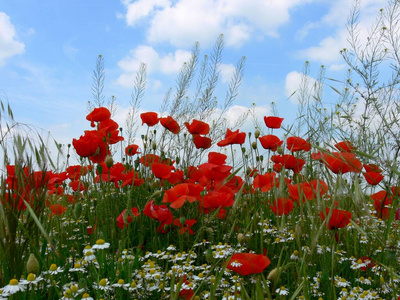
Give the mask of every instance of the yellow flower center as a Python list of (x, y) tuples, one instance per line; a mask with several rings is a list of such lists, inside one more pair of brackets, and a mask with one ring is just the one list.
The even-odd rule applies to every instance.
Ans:
[(27, 276), (27, 280), (29, 281), (33, 281), (37, 278), (36, 277), (33, 273), (31, 273)]
[(9, 283), (9, 285), (15, 286), (18, 285), (18, 280), (16, 279), (11, 279)]
[(74, 268), (81, 268), (81, 264), (79, 263), (75, 263), (74, 266)]
[(89, 294), (85, 293), (84, 293), (82, 297), (84, 300), (84, 298), (88, 298), (91, 296)]
[(78, 291), (78, 287), (75, 285), (74, 284), (71, 288), (71, 290), (74, 294), (75, 293)]
[(85, 254), (85, 256), (90, 256), (94, 253), (91, 251), (87, 251)]
[(105, 278), (104, 278), (100, 280), (99, 285), (104, 286), (102, 287), (106, 286), (107, 282)]
[(105, 243), (106, 242), (102, 239), (98, 239), (96, 242), (97, 245), (104, 245)]
[(52, 264), (50, 267), (50, 271), (56, 271), (57, 269), (57, 265), (56, 264)]
[(123, 279), (119, 279), (118, 281), (118, 285), (119, 284), (123, 285), (124, 284), (124, 280)]

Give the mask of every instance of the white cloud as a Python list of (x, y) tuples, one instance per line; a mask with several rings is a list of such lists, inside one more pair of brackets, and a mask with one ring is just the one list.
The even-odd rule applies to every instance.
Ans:
[(191, 56), (191, 52), (179, 49), (172, 53), (168, 53), (164, 55), (160, 55), (153, 47), (142, 45), (130, 51), (130, 54), (118, 62), (119, 67), (124, 71), (117, 80), (120, 85), (131, 87), (137, 72), (139, 69), (142, 62), (146, 64), (148, 74), (158, 72), (165, 74), (175, 74), (180, 70), (184, 63), (189, 61)]
[(304, 86), (304, 90), (308, 91), (312, 91), (313, 87), (319, 82), (310, 76), (306, 75), (305, 75), (296, 71), (291, 71), (293, 72), (288, 73), (286, 77), (285, 88), (285, 93), (287, 97), (290, 97), (290, 99), (293, 103), (297, 103), (298, 96), (297, 95), (299, 90)]
[(220, 71), (221, 79), (222, 83), (228, 83), (230, 82), (232, 77), (234, 74), (235, 70), (235, 66), (231, 64), (221, 64), (220, 67)]
[(219, 34), (224, 34), (227, 46), (239, 47), (253, 37), (278, 36), (278, 28), (290, 20), (290, 9), (312, 1), (310, 0), (289, 0), (285, 1), (277, 0), (204, 0), (200, 1), (186, 0), (169, 1), (165, 0), (141, 0), (134, 2), (130, 0), (123, 1), (127, 9), (125, 18), (128, 25), (135, 26), (142, 20), (149, 20), (149, 26), (147, 34), (147, 38), (150, 43), (166, 42), (178, 47), (187, 47), (198, 41), (206, 47), (210, 46)]
[(4, 65), (6, 59), (18, 54), (22, 54), (24, 51), (25, 45), (21, 42), (17, 40), (15, 27), (11, 22), (9, 16), (3, 12), (0, 12), (0, 66)]
[[(307, 35), (309, 31), (315, 28), (326, 28), (327, 26), (335, 29), (334, 33), (322, 39), (315, 45), (297, 52), (298, 57), (306, 60), (315, 61), (325, 64), (335, 64), (335, 66), (330, 67), (331, 71), (337, 69), (338, 64), (341, 60), (340, 50), (344, 48), (348, 48), (348, 32), (346, 27), (350, 11), (352, 10), (353, 5), (353, 1), (343, 0), (329, 2), (331, 5), (327, 14), (323, 16), (318, 22), (312, 23), (307, 23), (304, 28), (299, 30), (299, 35), (302, 39)], [(360, 2), (359, 27), (358, 37), (363, 44), (366, 39), (369, 30), (376, 20), (376, 17), (379, 12), (379, 10), (387, 4), (387, 0), (366, 0)]]

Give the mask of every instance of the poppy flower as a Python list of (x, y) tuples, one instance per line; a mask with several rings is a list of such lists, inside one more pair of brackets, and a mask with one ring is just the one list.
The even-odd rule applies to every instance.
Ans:
[(354, 147), (350, 141), (343, 141), (334, 145), (339, 151), (344, 152), (353, 152), (351, 151), (358, 149), (355, 146)]
[(98, 122), (106, 120), (110, 118), (111, 117), (111, 113), (107, 108), (103, 107), (99, 107), (97, 108), (96, 108), (90, 113), (86, 116), (86, 119), (91, 122), (91, 127), (95, 127), (95, 123), (93, 122)]
[(286, 142), (287, 146), (286, 144), (287, 149), (293, 152), (302, 151), (302, 150), (306, 151), (310, 151), (311, 149), (311, 144), (309, 143), (305, 140), (299, 137), (293, 136), (294, 137), (289, 137)]
[(306, 199), (307, 200), (311, 200), (314, 198), (313, 187), (307, 182), (301, 182), (293, 185), (291, 184), (287, 184), (288, 191), (290, 196), (293, 200), (297, 201), (301, 198), (304, 203)]
[(189, 132), (190, 133), (194, 135), (195, 134), (205, 135), (209, 133), (210, 128), (208, 124), (202, 121), (201, 121), (194, 119), (190, 125), (188, 122), (186, 122), (184, 123)]
[(177, 209), (183, 206), (186, 201), (192, 203), (192, 202), (200, 200), (200, 194), (203, 190), (203, 187), (199, 185), (190, 183), (182, 183), (176, 185), (170, 189), (165, 191), (163, 198), (163, 203), (171, 203), (170, 206), (172, 208)]
[(171, 175), (172, 170), (176, 169), (172, 166), (160, 163), (152, 163), (151, 166), (152, 174), (153, 172), (154, 176), (160, 179), (166, 179), (170, 177)]
[(166, 117), (163, 117), (159, 119), (162, 126), (164, 127), (170, 131), (175, 134), (178, 134), (180, 131), (180, 127), (178, 123), (170, 116)]
[(208, 162), (213, 164), (220, 165), (224, 165), (226, 161), (227, 155), (221, 153), (215, 152), (209, 152), (208, 155)]
[(322, 159), (325, 165), (335, 174), (342, 173), (342, 174), (350, 172), (359, 173), (362, 169), (362, 164), (356, 157), (354, 153), (344, 152), (328, 152), (322, 154)]
[(51, 205), (50, 206), (50, 210), (52, 211), (52, 215), (61, 215), (66, 211), (66, 207), (60, 204), (53, 204)]
[(364, 172), (362, 173), (366, 180), (370, 185), (376, 185), (380, 183), (383, 180), (384, 176), (379, 172)]
[(171, 212), (166, 205), (155, 205), (154, 203), (154, 199), (153, 199), (147, 203), (143, 211), (143, 214), (151, 218), (156, 220), (161, 223), (158, 229), (158, 230), (162, 230), (164, 226), (171, 224), (172, 224), (173, 220), (173, 216)]
[(107, 119), (107, 120), (100, 121), (98, 128), (98, 130), (104, 130), (105, 132), (109, 132), (117, 130), (119, 127), (118, 123), (111, 119)]
[(229, 191), (227, 187), (225, 188), (221, 188), (218, 190), (212, 190), (205, 194), (201, 200), (201, 207), (206, 210), (205, 211), (206, 213), (218, 208), (226, 207), (230, 207), (233, 206), (234, 202), (234, 195), (232, 190)]
[(138, 150), (139, 146), (135, 144), (130, 144), (132, 145), (128, 145), (125, 149), (125, 154), (129, 156), (132, 156), (139, 153)]
[(281, 126), (282, 121), (283, 123), (284, 118), (280, 118), (275, 116), (267, 116), (269, 117), (264, 116), (264, 121), (267, 127), (273, 129), (279, 129)]
[(250, 253), (234, 253), (231, 258), (227, 265), (228, 269), (237, 273), (243, 276), (254, 274), (262, 273), (267, 266), (270, 265), (270, 260), (267, 256), (263, 255), (256, 254)]
[[(330, 230), (342, 228), (346, 226), (350, 223), (352, 216), (351, 212), (345, 210), (333, 209), (332, 210), (331, 215), (327, 224), (327, 226)], [(330, 212), (330, 208), (326, 208), (325, 212), (321, 211), (320, 213), (320, 217), (323, 221), (329, 216)]]
[(182, 224), (180, 218), (176, 218), (173, 223), (175, 226), (179, 227), (179, 234), (184, 234), (185, 232), (189, 232), (189, 234), (193, 235), (194, 233), (194, 232), (191, 228), (197, 221), (194, 219), (184, 220), (186, 221)]
[(263, 148), (268, 150), (268, 149), (272, 151), (276, 151), (283, 143), (277, 136), (273, 135), (266, 135), (258, 138)]
[(211, 147), (211, 143), (212, 141), (210, 138), (201, 136), (198, 134), (194, 134), (193, 137), (193, 141), (197, 149), (207, 149)]
[(142, 113), (140, 116), (142, 121), (142, 125), (146, 124), (147, 125), (150, 127), (155, 125), (158, 124), (159, 120), (158, 115), (156, 112), (145, 112), (147, 113)]
[(374, 200), (374, 208), (376, 212), (377, 217), (383, 219), (381, 220), (385, 220), (389, 219), (391, 210), (390, 205), (392, 204), (393, 200), (393, 199), (390, 194), (385, 191), (380, 191), (371, 195), (371, 199)]
[(94, 155), (98, 149), (99, 145), (99, 142), (104, 142), (101, 140), (99, 140), (99, 136), (97, 130), (92, 130), (94, 131), (85, 131), (85, 134), (78, 139), (73, 139), (72, 143), (78, 155), (82, 157), (88, 157)]
[(267, 192), (271, 190), (274, 185), (275, 187), (276, 181), (276, 174), (275, 172), (271, 172), (269, 173), (263, 174), (259, 174), (254, 178), (253, 185), (254, 188), (258, 188), (263, 192)]
[(139, 210), (135, 207), (133, 207), (131, 208), (131, 212), (126, 218), (126, 224), (124, 218), (127, 210), (126, 209), (118, 216), (116, 220), (117, 222), (117, 226), (121, 229), (128, 226), (128, 224), (132, 222), (132, 215), (135, 217), (139, 216), (141, 214), (137, 211)]
[(246, 134), (247, 133), (241, 132), (243, 133), (239, 133), (239, 129), (233, 132), (228, 128), (224, 139), (217, 143), (217, 144), (219, 147), (223, 147), (228, 145), (237, 144), (242, 144), (245, 142)]
[(161, 162), (161, 158), (157, 155), (153, 154), (149, 153), (151, 154), (147, 154), (141, 157), (139, 161), (140, 161), (140, 163), (146, 166), (146, 167), (151, 165), (153, 163), (159, 163)]
[(273, 201), (273, 205), (270, 205), (271, 210), (277, 215), (286, 215), (290, 213), (293, 210), (294, 206), (293, 201), (289, 198), (279, 198), (275, 201)]
[(115, 130), (106, 133), (106, 137), (107, 143), (111, 144), (115, 144), (119, 142), (124, 140), (124, 137), (120, 136), (119, 134), (119, 130)]
[[(281, 165), (287, 169), (293, 170), (294, 173), (299, 173), (302, 169), (305, 163), (305, 160), (301, 159), (289, 154), (285, 154), (283, 155), (275, 155), (271, 156), (271, 161), (272, 161), (276, 164), (280, 164)], [(274, 166), (274, 171), (275, 169), (275, 165)]]
[(382, 171), (380, 167), (378, 165), (374, 164), (365, 164), (364, 167), (365, 171), (368, 172), (377, 172), (381, 173)]

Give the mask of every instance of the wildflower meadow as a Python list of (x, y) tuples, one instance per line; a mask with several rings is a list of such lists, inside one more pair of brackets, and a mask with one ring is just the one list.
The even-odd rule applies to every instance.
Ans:
[[(356, 7), (349, 24), (351, 47), (340, 52), (349, 69), (344, 80), (328, 79), (322, 65), (317, 83), (310, 89), (305, 83), (297, 94), (299, 110), (294, 124), (288, 124), (272, 103), (271, 114), (253, 120), (254, 128), (246, 133), (239, 126), (251, 113), (238, 120), (235, 126), (229, 126), (223, 114), (238, 96), (245, 58), (239, 60), (224, 102), (216, 103), (214, 98), (223, 46), (223, 36), (218, 37), (213, 53), (201, 60), (198, 45), (194, 46), (191, 60), (182, 67), (174, 93), (168, 92), (162, 108), (144, 112), (139, 109), (146, 85), (146, 65), (142, 66), (136, 77), (130, 110), (125, 125), (115, 122), (116, 104), (113, 99), (107, 103), (103, 97), (104, 57), (98, 56), (92, 89), (94, 100), (88, 104), (87, 127), (64, 148), (55, 142), (58, 152), (55, 158), (44, 138), (15, 120), (10, 105), (1, 102), (1, 144), (4, 154), (4, 165), (0, 185), (0, 299), (325, 299), (400, 299), (400, 187), (399, 176), (400, 130), (399, 103), (400, 64), (398, 30), (394, 27), (400, 14), (398, 1), (392, 1), (391, 5), (379, 12), (376, 25), (371, 32), (366, 46), (356, 38), (357, 12)], [(307, 61), (303, 71), (305, 81), (310, 73)], [(388, 64), (392, 66), (390, 75), (382, 71)], [(325, 88), (332, 92), (325, 97)]]

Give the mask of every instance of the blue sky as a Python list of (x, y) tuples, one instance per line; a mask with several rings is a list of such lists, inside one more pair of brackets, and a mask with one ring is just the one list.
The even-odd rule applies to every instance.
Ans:
[[(218, 94), (224, 95), (233, 67), (242, 56), (246, 56), (245, 74), (238, 98), (228, 117), (232, 119), (255, 103), (258, 108), (257, 113), (260, 117), (269, 114), (269, 106), (272, 101), (276, 102), (280, 116), (292, 121), (296, 114), (296, 97), (288, 98), (298, 87), (304, 63), (307, 59), (311, 66), (310, 77), (317, 76), (320, 64), (326, 66), (326, 76), (342, 80), (346, 67), (338, 52), (347, 45), (346, 21), (353, 1), (349, 0), (126, 0), (119, 1), (79, 0), (62, 1), (55, 0), (2, 0), (0, 4), (0, 96), (2, 100), (10, 103), (17, 121), (38, 126), (51, 133), (60, 143), (68, 144), (89, 128), (89, 123), (85, 120), (87, 101), (91, 100), (92, 73), (99, 53), (104, 57), (106, 76), (104, 93), (107, 99), (113, 95), (117, 98), (118, 110), (115, 119), (123, 126), (133, 87), (133, 80), (140, 62), (146, 63), (148, 67), (148, 85), (141, 109), (145, 111), (157, 111), (168, 88), (173, 86), (181, 64), (186, 61), (195, 42), (199, 41), (202, 55), (210, 53), (219, 34), (224, 34), (225, 44)], [(362, 37), (374, 21), (380, 8), (386, 6), (387, 0), (367, 0), (361, 2), (360, 28)]]

